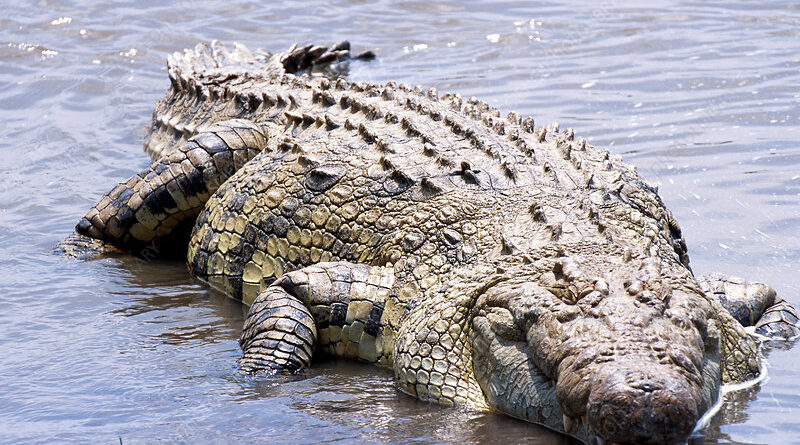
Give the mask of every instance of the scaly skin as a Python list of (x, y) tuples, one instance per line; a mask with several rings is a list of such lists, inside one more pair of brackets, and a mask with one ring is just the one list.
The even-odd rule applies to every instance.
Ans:
[(499, 411), (569, 433), (583, 440), (623, 443), (672, 443), (685, 441), (700, 416), (717, 400), (720, 384), (753, 380), (761, 370), (757, 345), (738, 322), (757, 323), (764, 334), (796, 335), (796, 313), (766, 286), (721, 276), (694, 278), (680, 229), (652, 186), (640, 179), (634, 168), (553, 125), (535, 128), (533, 120), (513, 113), (504, 118), (482, 101), (392, 83), (377, 85), (294, 75), (297, 70), (347, 57), (349, 47), (301, 47), (271, 57), (239, 47), (230, 53), (215, 42), (211, 51), (203, 45), (169, 59), (172, 87), (156, 109), (147, 147), (154, 165), (109, 192), (77, 226), (78, 233), (132, 249), (171, 237), (178, 227), (193, 224), (187, 257), (192, 274), (251, 306), (241, 339), (243, 372), (292, 370), (310, 366), (314, 352), (354, 358), (392, 369), (399, 389), (426, 401)]

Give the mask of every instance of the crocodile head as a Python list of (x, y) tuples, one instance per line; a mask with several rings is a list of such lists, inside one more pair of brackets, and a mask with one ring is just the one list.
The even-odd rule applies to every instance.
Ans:
[(685, 442), (699, 418), (715, 401), (720, 380), (720, 331), (712, 306), (700, 291), (691, 287), (691, 279), (669, 280), (670, 272), (662, 272), (658, 261), (646, 260), (638, 264), (622, 264), (615, 270), (600, 277), (583, 271), (575, 259), (560, 258), (549, 263), (551, 270), (537, 275), (535, 280), (512, 279), (490, 288), (477, 300), (473, 328), (473, 364), (476, 377), (491, 407), (511, 415), (562, 430), (587, 441), (597, 438), (599, 443), (667, 443)]

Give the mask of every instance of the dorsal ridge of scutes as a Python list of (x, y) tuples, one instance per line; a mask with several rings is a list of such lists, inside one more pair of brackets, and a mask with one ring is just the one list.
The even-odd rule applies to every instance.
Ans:
[[(264, 62), (264, 55), (260, 59), (241, 45), (230, 51), (218, 42), (169, 56), (168, 67), (173, 91), (178, 93), (170, 100), (175, 104), (191, 105), (195, 110), (205, 110), (209, 106), (196, 107), (204, 101), (233, 100), (244, 117), (273, 120), (290, 125), (293, 136), (301, 138), (299, 131), (348, 131), (377, 154), (394, 156), (407, 174), (420, 179), (440, 168), (446, 173), (463, 160), (469, 160), (474, 169), (457, 176), (481, 186), (510, 187), (536, 183), (564, 186), (568, 176), (573, 182), (610, 190), (608, 175), (594, 173), (617, 169), (631, 172), (627, 181), (639, 177), (621, 161), (609, 158), (604, 153), (586, 144), (585, 139), (576, 139), (572, 129), (560, 131), (557, 123), (536, 127), (532, 117), (513, 112), (502, 115), (499, 110), (474, 97), (463, 99), (459, 94), (389, 81), (383, 84), (356, 82), (275, 71), (261, 72), (239, 71), (215, 81), (195, 74), (207, 68), (219, 74), (221, 68)], [(178, 131), (194, 130), (199, 126), (192, 116), (180, 120), (167, 103), (159, 117), (164, 126), (175, 125)], [(306, 45), (273, 56), (317, 54), (323, 48)], [(410, 156), (409, 161), (400, 162), (403, 156)], [(246, 77), (236, 79), (240, 73)]]

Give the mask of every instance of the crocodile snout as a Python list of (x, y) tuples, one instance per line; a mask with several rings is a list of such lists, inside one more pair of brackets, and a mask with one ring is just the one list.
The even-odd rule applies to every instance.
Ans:
[(680, 373), (666, 367), (649, 369), (632, 365), (607, 371), (597, 379), (591, 389), (587, 405), (587, 420), (594, 433), (606, 443), (633, 444), (671, 444), (685, 440), (706, 408), (700, 406), (685, 379)]

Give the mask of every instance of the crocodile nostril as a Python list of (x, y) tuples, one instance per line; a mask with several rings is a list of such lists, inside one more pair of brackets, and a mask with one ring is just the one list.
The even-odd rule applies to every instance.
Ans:
[(638, 382), (631, 384), (632, 389), (633, 388), (638, 389), (644, 392), (652, 392), (658, 389), (660, 387), (659, 386), (652, 382), (648, 381), (641, 381), (643, 382)]
[(593, 431), (606, 442), (625, 444), (673, 443), (689, 435), (702, 412), (693, 394), (690, 389), (691, 385), (679, 374), (668, 369), (639, 369), (634, 365), (610, 371), (598, 379), (591, 389), (587, 405), (587, 417)]

